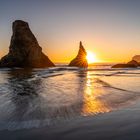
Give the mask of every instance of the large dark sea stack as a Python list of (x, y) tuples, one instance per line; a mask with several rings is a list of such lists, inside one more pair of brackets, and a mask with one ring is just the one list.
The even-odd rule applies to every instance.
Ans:
[(35, 37), (31, 31), (29, 27), (28, 23), (20, 20), (16, 20), (13, 24), (12, 28), (13, 30), (13, 34), (11, 38), (11, 41), (9, 49), (9, 53), (3, 57), (2, 58), (0, 61), (0, 67), (31, 67), (36, 68), (47, 67), (51, 67), (55, 66), (46, 55), (42, 52), (42, 48), (39, 45), (36, 38)]
[(88, 63), (86, 58), (87, 54), (87, 53), (83, 46), (81, 40), (80, 42), (78, 55), (75, 57), (77, 58), (75, 58), (70, 62), (69, 66), (80, 67), (88, 67)]

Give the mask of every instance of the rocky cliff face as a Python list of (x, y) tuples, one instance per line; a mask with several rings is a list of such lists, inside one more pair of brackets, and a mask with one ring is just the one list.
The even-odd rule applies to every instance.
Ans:
[(85, 49), (84, 48), (82, 44), (82, 42), (80, 42), (78, 55), (75, 57), (77, 58), (75, 58), (70, 62), (69, 66), (82, 67), (88, 67), (88, 63), (86, 57), (87, 54)]
[(39, 45), (35, 37), (31, 31), (29, 27), (28, 23), (20, 20), (16, 20), (13, 24), (12, 28), (13, 30), (13, 35), (12, 35), (9, 49), (9, 53), (3, 57), (0, 61), (0, 67), (51, 67), (55, 66), (46, 55), (42, 52), (42, 48)]

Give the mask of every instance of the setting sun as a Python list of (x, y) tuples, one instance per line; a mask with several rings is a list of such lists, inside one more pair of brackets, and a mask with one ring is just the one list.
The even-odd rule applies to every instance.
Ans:
[(93, 63), (97, 61), (96, 56), (95, 54), (90, 51), (87, 51), (87, 55), (86, 58), (89, 64)]

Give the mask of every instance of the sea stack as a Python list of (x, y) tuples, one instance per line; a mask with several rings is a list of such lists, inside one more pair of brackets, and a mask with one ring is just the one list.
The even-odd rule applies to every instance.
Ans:
[(132, 61), (133, 60), (139, 63), (140, 65), (140, 55), (136, 55), (132, 57)]
[(9, 49), (9, 53), (3, 57), (2, 58), (0, 61), (0, 67), (29, 67), (36, 68), (47, 67), (51, 67), (55, 66), (47, 56), (42, 52), (42, 48), (39, 45), (36, 38), (35, 37), (31, 31), (27, 22), (21, 20), (18, 20), (14, 21), (12, 26), (13, 34), (11, 38), (10, 46)]
[(80, 67), (84, 67), (84, 68), (88, 67), (88, 63), (86, 58), (87, 54), (87, 53), (83, 46), (81, 41), (80, 40), (79, 51), (76, 57), (77, 58), (75, 58), (70, 62), (69, 66)]
[(114, 68), (135, 68), (140, 67), (140, 55), (134, 55), (136, 56), (132, 57), (132, 60), (127, 63), (123, 64), (116, 64), (111, 67)]
[(117, 64), (112, 66), (112, 68), (137, 68), (137, 65), (133, 64), (128, 64), (130, 63), (126, 64)]

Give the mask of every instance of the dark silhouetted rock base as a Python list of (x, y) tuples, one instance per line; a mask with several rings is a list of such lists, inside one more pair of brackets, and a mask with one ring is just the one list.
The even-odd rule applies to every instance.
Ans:
[(113, 66), (111, 67), (113, 68), (137, 68), (137, 66), (133, 64), (117, 64)]
[[(114, 68), (136, 68), (140, 66), (140, 64), (137, 60), (136, 62), (136, 58), (137, 58), (138, 61), (139, 56), (138, 58), (138, 54), (137, 57), (135, 57), (132, 58), (132, 60), (125, 64), (117, 64), (111, 67)], [(135, 58), (135, 60), (133, 59)]]

